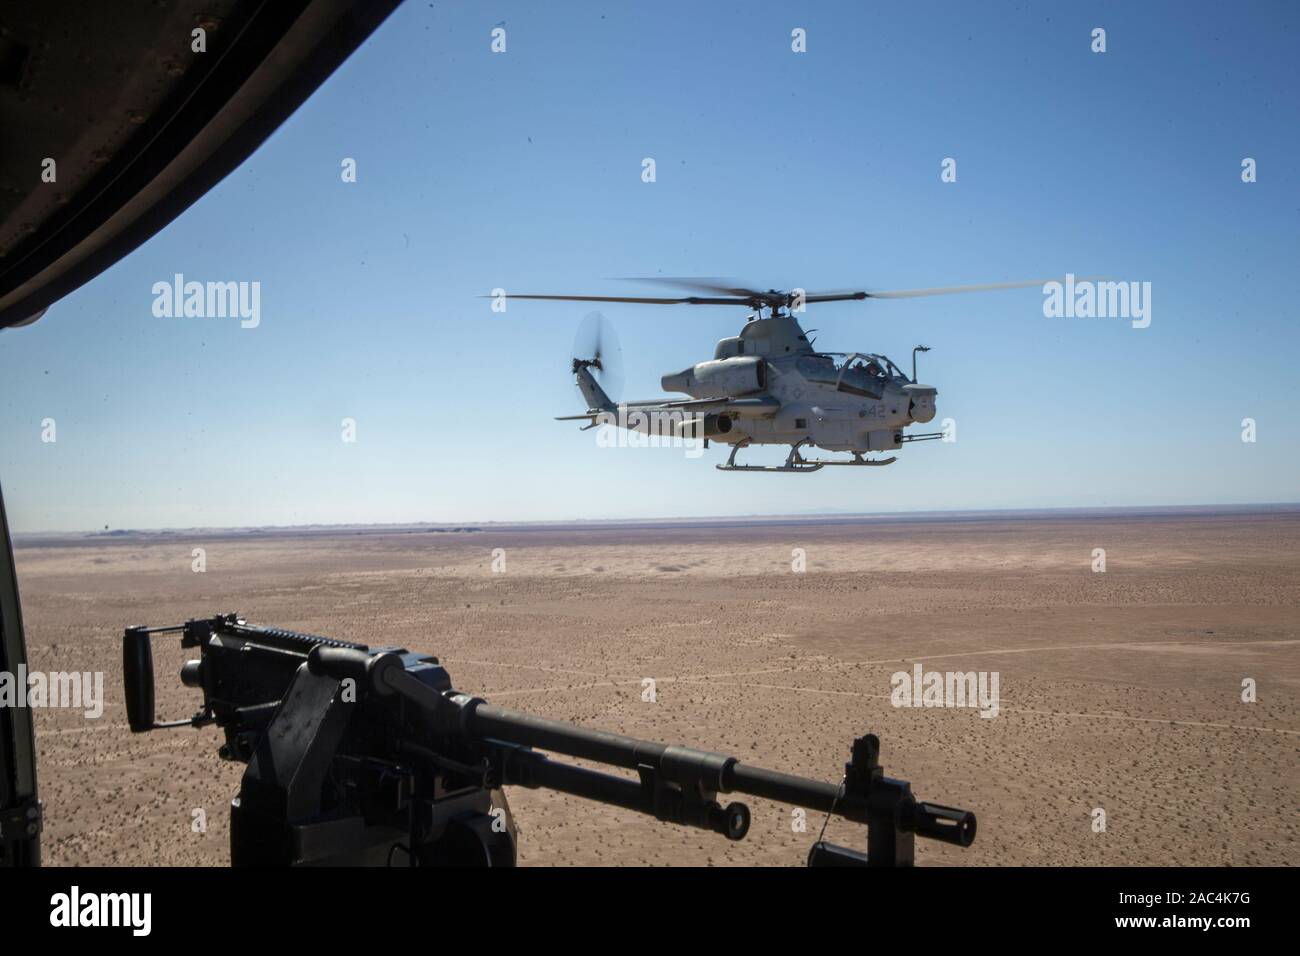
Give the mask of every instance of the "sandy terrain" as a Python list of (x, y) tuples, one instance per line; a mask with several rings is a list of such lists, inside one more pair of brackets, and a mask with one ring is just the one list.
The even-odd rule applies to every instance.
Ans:
[[(103, 670), (109, 703), (98, 721), (67, 710), (39, 710), (40, 784), (46, 806), (45, 859), (54, 864), (224, 864), (228, 854), (227, 804), (243, 768), (217, 759), (217, 729), (128, 733), (120, 690), (120, 631), (128, 623), (160, 624), (237, 609), (251, 620), (375, 644), (396, 643), (440, 655), (459, 687), (508, 706), (635, 735), (729, 752), (764, 766), (837, 781), (854, 735), (877, 732), (887, 772), (910, 780), (919, 798), (976, 810), (980, 835), (968, 851), (921, 841), (917, 861), (926, 864), (1300, 864), (1300, 613), (1300, 510), (1258, 514), (821, 521), (571, 528), (496, 528), (454, 533), (193, 534), (21, 540), (17, 558), (33, 670)], [(515, 790), (509, 795), (521, 829), (521, 861), (530, 864), (799, 864), (822, 821), (809, 813), (807, 833), (793, 833), (790, 809), (752, 799), (753, 830), (741, 844), (556, 794)], [(997, 671), (1001, 713), (987, 720), (972, 709), (891, 707), (890, 675), (919, 661), (929, 669)], [(188, 717), (198, 698), (173, 677), (185, 655), (171, 638), (156, 644), (160, 719)], [(862, 829), (832, 820), (827, 837), (864, 848)], [(207, 572), (191, 571), (193, 547), (206, 549)], [(645, 677), (657, 680), (657, 702), (640, 700)], [(1106, 573), (1091, 571), (1093, 548), (1106, 549)], [(196, 807), (207, 811), (208, 832), (190, 830)], [(1257, 702), (1241, 701), (1244, 678), (1257, 681)], [(1092, 832), (1092, 809), (1106, 810), (1106, 832)], [(791, 571), (794, 548), (806, 551), (806, 573)], [(505, 548), (505, 573), (489, 569), (495, 548)]]

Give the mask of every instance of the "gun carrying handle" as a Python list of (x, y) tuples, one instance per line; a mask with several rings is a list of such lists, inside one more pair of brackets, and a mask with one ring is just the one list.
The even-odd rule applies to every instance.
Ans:
[(155, 693), (152, 652), (149, 629), (142, 627), (130, 627), (125, 630), (123, 636), (123, 669), (125, 697), (128, 721), (132, 732), (139, 733), (153, 729), (155, 725)]
[(152, 627), (135, 626), (126, 628), (123, 634), (123, 680), (128, 721), (132, 732), (138, 733), (151, 730), (193, 725), (196, 719), (181, 720), (159, 723), (155, 718), (155, 690), (151, 638), (153, 634), (181, 631), (184, 626)]
[(329, 677), (336, 680), (353, 680), (361, 688), (385, 695), (393, 692), (381, 678), (376, 668), (383, 655), (374, 655), (356, 648), (335, 647), (324, 645), (317, 645), (312, 647), (307, 656), (307, 667), (312, 674)]
[(308, 653), (307, 666), (311, 673), (339, 680), (352, 679), (358, 686), (381, 696), (399, 695), (436, 715), (440, 714), (457, 720), (461, 719), (461, 710), (450, 703), (435, 689), (426, 685), (406, 671), (400, 655), (394, 652), (373, 653), (357, 648), (317, 645)]

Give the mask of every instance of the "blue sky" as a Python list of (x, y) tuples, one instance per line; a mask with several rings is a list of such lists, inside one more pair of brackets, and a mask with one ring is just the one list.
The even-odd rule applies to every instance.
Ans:
[[(158, 236), (27, 328), (0, 333), (0, 473), (15, 531), (401, 521), (465, 521), (1294, 501), (1300, 475), (1299, 335), (1294, 284), (1300, 253), (1300, 191), (1292, 165), (1300, 150), (1300, 8), (1291, 3), (1203, 4), (407, 3), (245, 164)], [(514, 292), (629, 292), (613, 275), (723, 275), (773, 287), (893, 289), (1056, 276), (1066, 272), (1152, 282), (1152, 326), (1139, 330), (1118, 319), (1044, 319), (1040, 290), (812, 307), (804, 319), (824, 349), (885, 352), (906, 368), (913, 344), (930, 344), (920, 378), (939, 386), (939, 417), (956, 419), (958, 442), (916, 444), (887, 469), (830, 469), (808, 476), (718, 473), (725, 447), (689, 461), (680, 449), (609, 449), (553, 416), (582, 410), (565, 366), (583, 305), (515, 302), (499, 315), (480, 296), (499, 286)], [(627, 398), (654, 397), (662, 374), (711, 357), (715, 341), (739, 329), (743, 310), (605, 306), (622, 339)], [(188, 280), (261, 282), (261, 325), (249, 330), (233, 319), (155, 318), (152, 285), (180, 271)], [(1090, 52), (1090, 30), (1107, 29), (1107, 53)], [(507, 53), (490, 52), (490, 30), (505, 27)], [(1242, 158), (1257, 159), (1258, 183), (1241, 182)], [(1242, 418), (1258, 420), (1258, 442), (1240, 441)], [(943, 158), (957, 159), (958, 182), (940, 182)], [(808, 53), (790, 52), (793, 28), (806, 29)], [(358, 182), (341, 182), (343, 158), (357, 159)], [(641, 182), (642, 158), (656, 159), (657, 182)], [(342, 418), (356, 419), (357, 442), (340, 440)], [(56, 420), (57, 442), (41, 442), (42, 419)]]

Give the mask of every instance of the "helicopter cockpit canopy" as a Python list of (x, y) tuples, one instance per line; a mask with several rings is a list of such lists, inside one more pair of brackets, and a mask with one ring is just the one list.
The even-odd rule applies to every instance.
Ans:
[(906, 378), (893, 362), (885, 356), (871, 353), (816, 353), (799, 358), (798, 367), (800, 373), (809, 380), (830, 386), (848, 394), (878, 399), (882, 397), (884, 387), (895, 378)]

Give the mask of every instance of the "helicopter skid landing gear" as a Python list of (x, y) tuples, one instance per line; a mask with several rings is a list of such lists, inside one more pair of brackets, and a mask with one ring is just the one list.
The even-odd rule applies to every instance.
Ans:
[(726, 463), (714, 466), (719, 470), (732, 471), (779, 472), (785, 473), (818, 471), (826, 462), (816, 462), (803, 459), (799, 454), (799, 449), (802, 445), (807, 444), (809, 440), (805, 439), (791, 446), (791, 452), (782, 466), (740, 465), (735, 462), (738, 451), (749, 444), (748, 440), (739, 442), (734, 445)]
[(864, 459), (861, 452), (853, 452), (853, 458), (848, 460), (807, 460), (808, 464), (850, 466), (860, 466), (877, 467), (884, 466), (894, 463), (897, 459), (896, 457), (874, 460)]
[(749, 444), (748, 440), (736, 443), (733, 447), (726, 463), (714, 466), (719, 470), (728, 471), (751, 471), (784, 473), (816, 471), (827, 465), (846, 466), (880, 467), (894, 463), (898, 458), (892, 457), (877, 460), (865, 459), (862, 452), (854, 452), (851, 459), (833, 460), (804, 459), (799, 453), (799, 449), (810, 442), (807, 438), (791, 446), (791, 452), (782, 466), (742, 465), (735, 462), (738, 451)]

